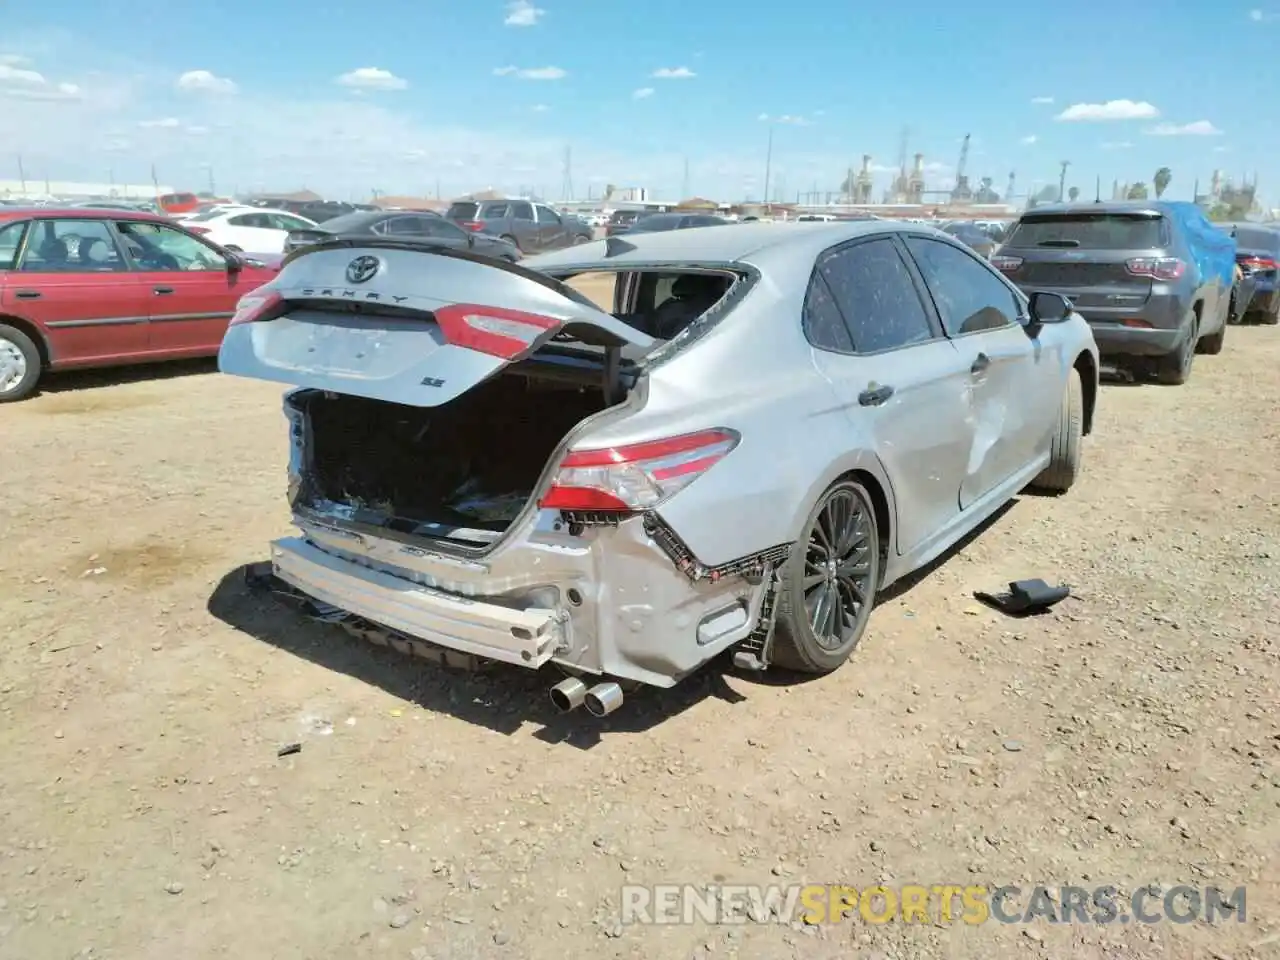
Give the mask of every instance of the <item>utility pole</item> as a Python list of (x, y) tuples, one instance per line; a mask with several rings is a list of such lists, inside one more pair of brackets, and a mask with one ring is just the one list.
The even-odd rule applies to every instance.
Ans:
[(1065, 160), (1060, 163), (1061, 169), (1059, 185), (1058, 202), (1061, 203), (1064, 201), (1065, 191), (1065, 182), (1068, 168), (1071, 164), (1070, 160)]
[(206, 168), (210, 194), (216, 197), (217, 196), (214, 175), (212, 165)]
[(26, 175), (23, 163), (22, 157), (19, 153), (17, 156), (17, 163), (22, 193), (25, 195), (27, 191)]
[(1101, 182), (1099, 174), (1096, 178), (1095, 193), (1095, 203), (1101, 203), (1100, 188)]
[(571, 157), (571, 147), (566, 145), (564, 155), (562, 193), (562, 199), (567, 200), (573, 199), (574, 190), (572, 180)]
[(689, 175), (689, 161), (685, 156), (683, 166), (683, 174), (681, 195), (683, 200), (689, 198), (690, 194), (689, 190), (690, 186)]
[(441, 199), (441, 185), (440, 180), (437, 176), (435, 183), (435, 199)]
[(766, 206), (769, 202), (769, 189), (770, 183), (774, 128), (771, 122), (769, 127), (764, 182), (763, 201)]

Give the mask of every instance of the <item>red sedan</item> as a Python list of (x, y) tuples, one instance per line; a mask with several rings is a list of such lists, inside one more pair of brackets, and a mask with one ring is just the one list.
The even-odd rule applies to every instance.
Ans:
[(45, 371), (217, 355), (228, 322), (240, 297), (274, 277), (279, 265), (244, 258), (192, 234), (164, 216), (115, 210), (0, 207), (0, 403), (18, 400), (31, 393)]

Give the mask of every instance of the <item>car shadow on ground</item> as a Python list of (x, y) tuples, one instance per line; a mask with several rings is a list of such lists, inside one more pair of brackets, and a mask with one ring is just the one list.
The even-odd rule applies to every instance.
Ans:
[(50, 374), (41, 380), (37, 395), (60, 395), (155, 380), (163, 380), (217, 372), (217, 361), (215, 357), (202, 358), (60, 372)]
[(207, 602), (208, 613), (232, 628), (331, 671), (345, 674), (433, 712), (443, 713), (498, 733), (512, 735), (529, 722), (540, 728), (533, 734), (542, 741), (590, 750), (608, 734), (633, 734), (647, 731), (711, 696), (734, 704), (749, 699), (729, 685), (718, 661), (669, 689), (643, 687), (627, 694), (621, 708), (603, 719), (592, 716), (583, 708), (562, 715), (549, 700), (549, 687), (562, 677), (549, 669), (534, 672), (496, 663), (474, 672), (440, 666), (355, 638), (338, 626), (311, 619), (295, 607), (246, 585), (246, 567), (237, 568), (222, 578)]

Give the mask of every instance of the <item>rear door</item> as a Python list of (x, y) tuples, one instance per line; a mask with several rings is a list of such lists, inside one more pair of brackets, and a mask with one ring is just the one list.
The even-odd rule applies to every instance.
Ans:
[(422, 407), (443, 405), (548, 343), (553, 338), (646, 352), (658, 343), (606, 313), (570, 287), (529, 270), (492, 261), (483, 263), (426, 248), (410, 250), (373, 243), (367, 247), (311, 251), (288, 264), (276, 279), (248, 298), (237, 321), (230, 326), (219, 353), (219, 369), (230, 374)]
[(122, 220), (115, 223), (116, 230), (135, 270), (146, 305), (149, 322), (148, 351), (164, 355), (206, 355), (216, 352), (238, 299), (253, 285), (241, 280), (242, 273), (228, 270), (228, 261), (215, 247), (175, 227), (147, 221)]
[(555, 250), (571, 245), (572, 239), (569, 234), (569, 230), (561, 216), (554, 211), (544, 205), (535, 205), (535, 213), (538, 223), (538, 229), (539, 241), (543, 250)]
[(819, 257), (804, 307), (805, 334), (813, 347), (816, 367), (831, 383), (850, 420), (850, 445), (869, 436), (892, 484), (898, 508), (897, 549), (902, 554), (918, 548), (947, 528), (959, 514), (956, 493), (963, 479), (973, 437), (964, 400), (966, 376), (954, 345), (944, 337), (895, 241), (882, 236), (834, 248)]
[(951, 244), (926, 237), (908, 236), (904, 242), (925, 280), (946, 331), (958, 351), (968, 379), (965, 393), (971, 424), (973, 444), (959, 491), (959, 508), (966, 509), (1041, 456), (1060, 403), (1063, 359), (1056, 339), (1045, 343), (1029, 337), (1021, 320), (1023, 309), (1021, 298), (996, 273), (974, 255)]
[(147, 305), (139, 277), (131, 271), (106, 220), (39, 218), (31, 224), (16, 263), (0, 295), (0, 310), (30, 320), (46, 331), (54, 365), (69, 366), (119, 362), (140, 356), (147, 351)]

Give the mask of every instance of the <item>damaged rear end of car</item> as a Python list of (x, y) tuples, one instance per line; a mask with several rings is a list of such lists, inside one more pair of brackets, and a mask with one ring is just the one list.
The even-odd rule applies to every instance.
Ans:
[(416, 653), (418, 644), (536, 669), (553, 662), (570, 675), (551, 692), (557, 706), (608, 714), (622, 701), (618, 679), (668, 687), (719, 652), (749, 638), (766, 616), (770, 558), (759, 555), (722, 570), (704, 569), (661, 518), (661, 506), (729, 457), (742, 438), (708, 409), (697, 428), (662, 430), (663, 416), (644, 416), (651, 400), (647, 363), (671, 345), (606, 312), (571, 287), (532, 270), (470, 254), (372, 240), (315, 243), (290, 257), (278, 278), (242, 301), (218, 356), (222, 372), (290, 385), (284, 401), (290, 436), (288, 494), (298, 535), (271, 543), (272, 574), (306, 597), (392, 637), (393, 645)]

